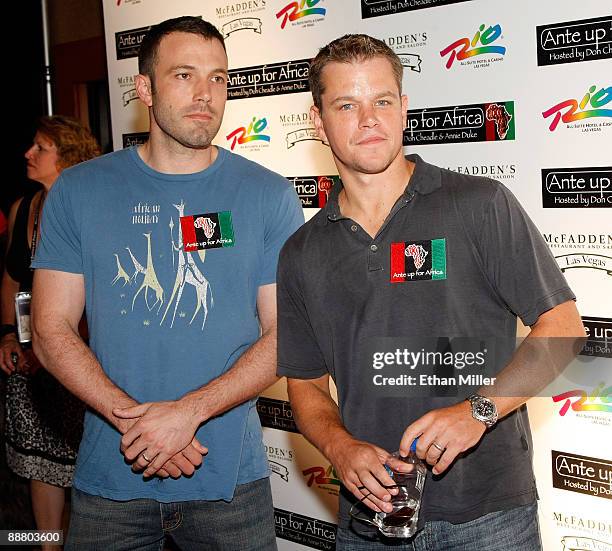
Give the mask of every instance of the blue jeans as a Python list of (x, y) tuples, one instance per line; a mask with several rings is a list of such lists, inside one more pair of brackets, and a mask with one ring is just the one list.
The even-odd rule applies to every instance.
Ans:
[[(377, 532), (371, 532), (373, 537), (361, 536), (351, 529), (338, 529), (336, 541), (336, 551), (380, 551), (391, 549), (410, 551), (529, 551), (538, 551), (542, 550), (537, 515), (537, 503), (508, 510), (490, 513), (469, 522), (457, 524), (441, 521), (426, 522), (424, 528), (411, 539), (398, 539), (379, 537)], [(359, 524), (353, 521), (352, 525)]]
[(250, 551), (277, 551), (271, 490), (268, 477), (250, 483), (237, 486), (232, 501), (189, 501), (169, 503), (162, 503), (149, 499), (138, 499), (127, 501), (116, 501), (88, 494), (72, 488), (72, 511), (66, 551), (162, 551), (165, 535), (169, 534), (182, 551)]

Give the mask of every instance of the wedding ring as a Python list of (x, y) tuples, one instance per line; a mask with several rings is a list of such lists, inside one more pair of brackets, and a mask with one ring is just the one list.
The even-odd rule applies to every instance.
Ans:
[(441, 452), (444, 452), (444, 448), (443, 448), (440, 446), (434, 441), (432, 444), (435, 448)]
[(143, 459), (149, 463), (151, 462), (151, 458), (150, 460), (146, 455), (144, 451), (143, 450), (142, 455)]

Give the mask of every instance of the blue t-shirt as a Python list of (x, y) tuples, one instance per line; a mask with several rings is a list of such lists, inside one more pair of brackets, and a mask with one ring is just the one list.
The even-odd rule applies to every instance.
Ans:
[[(143, 162), (134, 147), (100, 157), (64, 171), (49, 194), (44, 208), (41, 237), (33, 267), (84, 274), (90, 346), (110, 380), (140, 402), (175, 400), (226, 372), (260, 335), (256, 304), (258, 287), (275, 282), (278, 252), (288, 237), (304, 222), (299, 197), (285, 178), (220, 147), (214, 164), (199, 173), (175, 175), (158, 173)], [(142, 475), (134, 474), (119, 451), (121, 434), (99, 415), (88, 411), (73, 486), (85, 492), (117, 500), (149, 498), (164, 502), (191, 500), (231, 500), (235, 486), (269, 475), (254, 399), (203, 424), (197, 432), (198, 440), (210, 449), (202, 465), (191, 478), (143, 480)]]

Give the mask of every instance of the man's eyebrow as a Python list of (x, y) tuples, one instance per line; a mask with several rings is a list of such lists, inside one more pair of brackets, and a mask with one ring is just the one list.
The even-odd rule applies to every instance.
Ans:
[(217, 68), (211, 71), (213, 73), (223, 73), (224, 75), (228, 75), (228, 71), (227, 69), (220, 67), (222, 68)]
[(178, 65), (170, 67), (169, 71), (172, 72), (179, 70), (195, 70), (196, 68), (195, 66), (191, 65)]
[[(389, 97), (387, 96), (397, 97), (397, 94), (390, 90), (386, 90), (375, 95), (373, 98), (378, 99), (382, 97)], [(333, 103), (344, 101), (355, 101), (357, 97), (349, 95), (340, 96), (331, 101)]]
[[(192, 65), (182, 64), (184, 65), (180, 65), (172, 66), (168, 71), (173, 72), (179, 70), (188, 70), (193, 71), (197, 70), (197, 67)], [(228, 70), (222, 67), (218, 67), (209, 72), (216, 73), (222, 73), (226, 75), (228, 74)]]

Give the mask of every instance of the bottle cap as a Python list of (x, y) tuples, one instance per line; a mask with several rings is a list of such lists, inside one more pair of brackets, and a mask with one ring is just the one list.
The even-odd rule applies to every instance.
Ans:
[(418, 438), (419, 437), (415, 438), (411, 445), (410, 450), (410, 452), (416, 452), (416, 447), (418, 439)]

